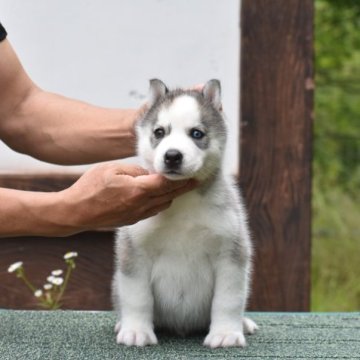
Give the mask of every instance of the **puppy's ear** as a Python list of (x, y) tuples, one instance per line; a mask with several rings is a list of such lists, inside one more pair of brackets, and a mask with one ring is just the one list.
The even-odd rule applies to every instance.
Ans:
[(149, 107), (153, 106), (157, 100), (169, 92), (168, 88), (166, 86), (161, 80), (157, 79), (151, 79), (150, 82), (149, 96), (148, 97)]
[(216, 109), (220, 111), (222, 109), (221, 98), (221, 86), (220, 81), (216, 79), (212, 79), (207, 82), (204, 87), (202, 91), (204, 98), (208, 100)]

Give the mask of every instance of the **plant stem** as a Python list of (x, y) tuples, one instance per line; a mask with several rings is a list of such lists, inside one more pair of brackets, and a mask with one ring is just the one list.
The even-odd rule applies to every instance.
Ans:
[(61, 299), (66, 288), (73, 268), (72, 264), (68, 264), (68, 266), (64, 280), (64, 282), (60, 289), (60, 291), (54, 302), (53, 307), (57, 306), (58, 308), (58, 304)]
[(33, 294), (35, 293), (36, 289), (26, 277), (24, 273), (22, 273), (20, 277)]
[[(19, 276), (19, 278), (21, 278), (30, 291), (34, 294), (37, 289), (35, 287), (27, 278), (24, 272), (22, 272)], [(38, 299), (38, 300), (43, 307), (48, 308), (49, 308), (47, 301), (43, 297), (39, 298)]]

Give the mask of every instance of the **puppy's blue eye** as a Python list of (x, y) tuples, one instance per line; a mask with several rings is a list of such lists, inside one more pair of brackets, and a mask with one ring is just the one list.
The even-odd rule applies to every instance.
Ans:
[(204, 137), (205, 135), (205, 133), (197, 129), (192, 129), (190, 133), (190, 136), (195, 139), (200, 139)]
[(165, 136), (165, 132), (164, 128), (161, 127), (154, 130), (154, 135), (156, 139), (160, 139), (164, 137)]

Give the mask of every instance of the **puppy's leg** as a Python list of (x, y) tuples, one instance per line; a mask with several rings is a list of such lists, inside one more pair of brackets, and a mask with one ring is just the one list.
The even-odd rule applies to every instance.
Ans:
[(133, 274), (129, 275), (122, 273), (117, 273), (117, 278), (119, 282), (119, 290), (121, 326), (118, 322), (118, 332), (115, 340), (120, 344), (142, 346), (149, 345), (157, 343), (157, 339), (153, 330), (153, 297), (151, 291), (149, 277), (149, 272), (145, 265), (144, 268)]
[(248, 289), (250, 258), (246, 258), (241, 262), (234, 261), (233, 257), (224, 255), (219, 260), (216, 266), (216, 280), (213, 300), (212, 304), (211, 321), (210, 330), (203, 344), (212, 348), (221, 347), (237, 346), (242, 347), (246, 345), (244, 334), (244, 324), (248, 332), (250, 323), (244, 319), (243, 315), (246, 303)]
[(156, 344), (157, 340), (153, 330), (153, 299), (150, 282), (150, 265), (148, 257), (141, 250), (135, 246), (129, 233), (126, 228), (118, 233), (116, 245), (117, 260), (116, 264), (117, 268), (114, 278), (113, 285), (113, 292), (114, 306), (118, 313), (119, 319), (115, 327), (117, 343), (128, 345), (132, 345), (143, 346), (151, 344)]

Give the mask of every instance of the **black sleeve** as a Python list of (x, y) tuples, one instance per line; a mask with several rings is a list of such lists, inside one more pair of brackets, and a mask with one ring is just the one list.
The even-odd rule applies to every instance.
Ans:
[(0, 22), (0, 41), (4, 40), (6, 38), (7, 34), (6, 30), (4, 28), (1, 24)]

